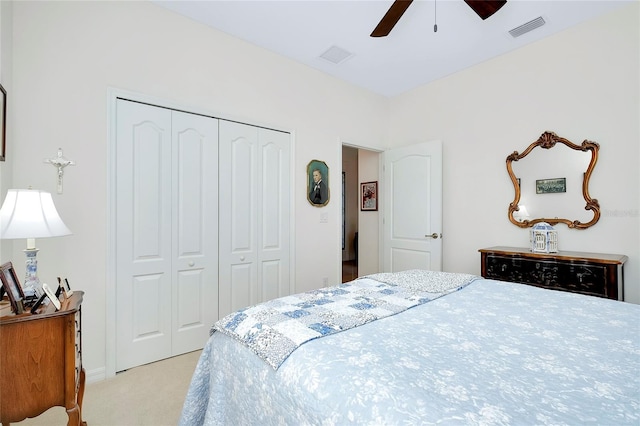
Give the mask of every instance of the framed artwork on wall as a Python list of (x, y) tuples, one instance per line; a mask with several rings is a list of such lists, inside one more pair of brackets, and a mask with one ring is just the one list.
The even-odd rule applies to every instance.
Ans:
[(330, 199), (329, 180), (329, 169), (327, 165), (324, 161), (316, 160), (309, 161), (307, 168), (307, 199), (314, 207), (323, 207), (327, 205)]
[(376, 180), (371, 182), (367, 182), (361, 183), (361, 211), (378, 211), (378, 192), (377, 187), (378, 183)]
[(0, 109), (1, 107), (0, 114), (0, 161), (5, 161), (6, 157), (6, 119), (7, 99), (7, 95), (6, 91), (0, 83)]
[(346, 175), (344, 171), (342, 173), (342, 250), (345, 250), (346, 230)]

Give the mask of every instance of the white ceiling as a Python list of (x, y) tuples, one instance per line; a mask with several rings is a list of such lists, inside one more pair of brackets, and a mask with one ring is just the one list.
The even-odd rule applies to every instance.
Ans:
[[(151, 0), (157, 4), (224, 32), (384, 96), (393, 96), (526, 45), (637, 0), (510, 0), (495, 14), (483, 22), (463, 0), (417, 0), (412, 3), (388, 37), (374, 38), (369, 36), (394, 0), (296, 0), (281, 1), (265, 0), (206, 1), (174, 0)], [(547, 24), (516, 38), (511, 36), (508, 31), (541, 16)], [(353, 55), (338, 64), (327, 61), (319, 56), (334, 46), (349, 52)], [(438, 31), (434, 33), (434, 21), (437, 21)]]

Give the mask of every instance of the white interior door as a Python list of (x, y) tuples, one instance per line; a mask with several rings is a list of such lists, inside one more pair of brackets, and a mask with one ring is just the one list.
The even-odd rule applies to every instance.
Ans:
[(290, 134), (222, 120), (220, 124), (220, 186), (219, 289), (219, 313), (221, 317), (233, 311), (262, 301), (289, 294), (290, 288), (289, 262), (290, 250), (289, 244), (290, 180)]
[(124, 100), (117, 101), (116, 173), (116, 372), (204, 347), (209, 329), (217, 317), (217, 120), (201, 116)]
[(411, 269), (423, 269), (440, 271), (442, 267), (442, 149), (440, 141), (434, 141), (386, 151), (384, 155), (384, 188), (383, 263), (384, 271), (393, 272)]

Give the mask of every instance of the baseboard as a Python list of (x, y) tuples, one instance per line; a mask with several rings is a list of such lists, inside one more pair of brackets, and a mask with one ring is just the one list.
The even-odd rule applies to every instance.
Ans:
[(103, 381), (106, 379), (106, 371), (105, 367), (99, 367), (101, 368), (94, 369), (86, 372), (86, 382), (87, 384), (92, 383)]

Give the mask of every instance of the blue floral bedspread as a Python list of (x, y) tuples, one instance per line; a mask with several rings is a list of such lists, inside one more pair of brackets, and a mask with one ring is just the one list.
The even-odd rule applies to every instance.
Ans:
[(420, 270), (411, 270), (395, 273), (383, 273), (371, 275), (348, 283), (280, 298), (234, 312), (216, 323), (211, 332), (220, 331), (244, 344), (276, 370), (284, 362), (291, 353), (301, 345), (311, 340), (353, 328), (400, 312), (438, 298), (444, 295), (460, 289), (479, 277), (472, 275)]
[(480, 278), (460, 290), (397, 314), (303, 344), (276, 370), (255, 355), (253, 351), (224, 333), (214, 332), (203, 350), (183, 406), (181, 425), (578, 425), (640, 425), (640, 305)]

